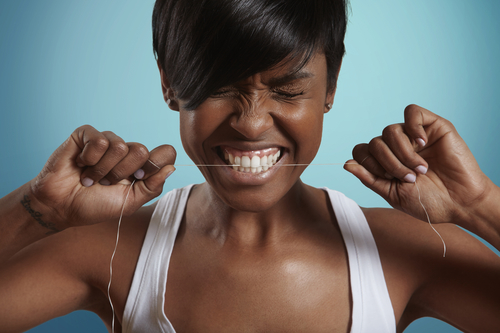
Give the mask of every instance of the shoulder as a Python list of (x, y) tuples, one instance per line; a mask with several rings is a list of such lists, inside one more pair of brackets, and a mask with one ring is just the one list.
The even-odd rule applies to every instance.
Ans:
[[(118, 230), (118, 219), (91, 226), (71, 228), (57, 235), (58, 239), (51, 242), (59, 245), (55, 245), (67, 251), (66, 256), (71, 256), (76, 267), (81, 270), (80, 275), (89, 277), (89, 274), (96, 278), (104, 272), (103, 277), (108, 275), (109, 267), (109, 262), (116, 243)], [(152, 215), (156, 204), (143, 207), (129, 217), (124, 217), (121, 224), (119, 232), (119, 241), (117, 251), (116, 263), (120, 265), (122, 254), (131, 259), (126, 261), (133, 261), (133, 266), (135, 266), (135, 262), (134, 258), (138, 257)]]
[[(109, 278), (109, 265), (117, 237), (118, 225), (118, 219), (101, 223), (96, 225), (70, 228), (36, 243), (27, 250), (29, 256), (37, 257), (45, 262), (46, 266), (56, 269), (61, 268), (69, 275), (96, 289), (104, 290)], [(113, 263), (113, 269), (117, 278), (128, 277), (132, 278), (135, 265), (141, 249), (143, 241), (149, 225), (149, 221), (154, 210), (154, 205), (140, 208), (132, 215), (123, 219), (120, 229), (120, 236), (116, 256)]]
[[(475, 237), (461, 228), (453, 224), (431, 224), (414, 218), (398, 210), (386, 208), (362, 208), (379, 249), (383, 255), (397, 256), (403, 256), (409, 259), (413, 258), (425, 262), (425, 266), (435, 263), (441, 267), (445, 267), (452, 264), (452, 258), (461, 257), (463, 261), (472, 256), (480, 255), (494, 258), (498, 257)], [(443, 257), (444, 248), (443, 240), (446, 246), (446, 256)]]
[(491, 279), (482, 281), (475, 272), (481, 271), (486, 274), (499, 276), (500, 258), (479, 240), (456, 225), (450, 224), (437, 224), (433, 226), (443, 239), (446, 246), (446, 256), (443, 257), (443, 243), (438, 235), (428, 223), (416, 219), (404, 213), (393, 209), (375, 208), (362, 208), (371, 229), (378, 248), (396, 318), (400, 325), (405, 326), (418, 317), (427, 316), (441, 317), (439, 313), (454, 307), (448, 303), (451, 298), (463, 295), (463, 300), (467, 299), (469, 291), (475, 289), (474, 285), (489, 285), (491, 291)]

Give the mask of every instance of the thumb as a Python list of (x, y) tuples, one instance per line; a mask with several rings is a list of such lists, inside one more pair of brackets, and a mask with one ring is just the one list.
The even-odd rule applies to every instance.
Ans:
[(142, 205), (153, 199), (157, 197), (162, 193), (165, 182), (168, 177), (175, 171), (175, 167), (172, 165), (167, 165), (159, 170), (159, 171), (145, 180), (137, 181), (134, 187), (134, 191), (137, 199), (136, 200), (140, 201)]

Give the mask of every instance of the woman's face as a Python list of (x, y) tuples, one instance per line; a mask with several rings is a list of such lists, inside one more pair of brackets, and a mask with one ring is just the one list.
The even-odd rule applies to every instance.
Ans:
[(234, 85), (222, 88), (193, 111), (180, 110), (180, 126), (182, 143), (186, 152), (196, 164), (219, 165), (227, 165), (223, 167), (200, 167), (201, 172), (217, 195), (228, 205), (238, 210), (258, 212), (267, 210), (276, 204), (298, 180), (305, 166), (284, 166), (290, 164), (309, 164), (317, 153), (321, 140), (324, 113), (328, 111), (326, 104), (333, 102), (333, 93), (327, 94), (327, 70), (325, 56), (317, 53), (300, 71), (294, 73), (293, 63), (257, 74)]

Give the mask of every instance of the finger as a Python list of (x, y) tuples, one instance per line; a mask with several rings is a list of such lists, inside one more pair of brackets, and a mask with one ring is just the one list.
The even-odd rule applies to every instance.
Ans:
[(404, 131), (404, 124), (396, 124), (385, 127), (382, 134), (382, 139), (391, 151), (401, 163), (415, 172), (422, 174), (426, 174), (428, 167), (428, 163), (414, 150), (418, 148), (417, 144), (412, 144), (408, 135)]
[(412, 141), (413, 140), (422, 149), (428, 142), (428, 137), (425, 130), (425, 126), (429, 126), (430, 125), (439, 118), (438, 116), (426, 109), (414, 104), (411, 104), (405, 108), (404, 115), (405, 120), (404, 127), (406, 132)]
[(383, 177), (391, 180), (394, 176), (389, 175), (386, 171), (374, 157), (370, 154), (368, 144), (357, 144), (353, 149), (353, 157), (356, 161), (358, 163), (371, 173), (379, 177)]
[(101, 184), (105, 185), (113, 185), (118, 183), (125, 179), (127, 179), (131, 176), (146, 163), (150, 154), (147, 148), (143, 145), (139, 143), (127, 143), (128, 152), (124, 158), (115, 165), (103, 179), (107, 181), (105, 184), (101, 181)]
[(76, 163), (79, 167), (92, 166), (96, 164), (108, 149), (109, 142), (105, 136), (90, 125), (84, 125), (75, 130), (70, 137), (79, 148), (81, 152), (76, 158)]
[(359, 164), (356, 160), (348, 160), (344, 165), (344, 169), (352, 174), (356, 177), (367, 187), (382, 197), (387, 200), (388, 198), (388, 194), (390, 189), (391, 181), (384, 178), (378, 177), (367, 170), (364, 166)]
[[(85, 165), (90, 166), (81, 174), (81, 180), (83, 185), (88, 187), (100, 181), (123, 159), (126, 157), (129, 152), (129, 148), (122, 138), (111, 132), (102, 132), (102, 134), (105, 138), (107, 142), (107, 148), (104, 154), (91, 154), (92, 158), (95, 158), (100, 155), (100, 159), (96, 161), (87, 159)], [(85, 153), (85, 148), (82, 153)]]
[(172, 146), (168, 145), (164, 145), (157, 147), (150, 152), (149, 157), (142, 167), (133, 174), (138, 179), (146, 179), (160, 171), (164, 166), (168, 165), (172, 165), (175, 163), (176, 155), (176, 151)]
[(144, 204), (160, 195), (163, 189), (164, 184), (167, 179), (175, 170), (173, 163), (162, 168), (157, 172), (144, 180), (136, 181), (134, 188), (135, 193), (140, 199), (140, 205)]
[(403, 164), (401, 162), (394, 154), (393, 152), (382, 139), (381, 137), (376, 137), (370, 141), (369, 146), (369, 151), (372, 156), (378, 161), (387, 173), (397, 178), (402, 181), (413, 183), (416, 179), (416, 176), (414, 172)]

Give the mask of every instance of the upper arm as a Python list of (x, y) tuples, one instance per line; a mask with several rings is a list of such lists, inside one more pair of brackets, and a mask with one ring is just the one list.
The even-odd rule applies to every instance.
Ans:
[(421, 317), (428, 316), (442, 320), (466, 332), (497, 332), (500, 325), (500, 258), (481, 242), (467, 232), (452, 224), (441, 224), (433, 225), (443, 238), (446, 244), (446, 257), (443, 258), (443, 244), (438, 236), (428, 224), (393, 209), (364, 209), (378, 248), (387, 285), (398, 324), (398, 331), (402, 331), (414, 320)]
[(446, 257), (441, 260), (435, 260), (431, 263), (432, 271), (411, 298), (410, 303), (420, 313), (443, 320), (466, 332), (497, 332), (500, 325), (500, 258), (477, 239), (454, 225), (443, 229), (442, 233), (446, 232), (446, 244), (448, 249)]
[(81, 274), (81, 262), (79, 267), (78, 260), (81, 255), (76, 251), (79, 240), (79, 233), (70, 229), (33, 244), (13, 256), (0, 270), (0, 293), (1, 297), (0, 312), (1, 332), (18, 332), (26, 330), (55, 317), (61, 316), (78, 309), (85, 309), (91, 306), (92, 295), (96, 292)]

